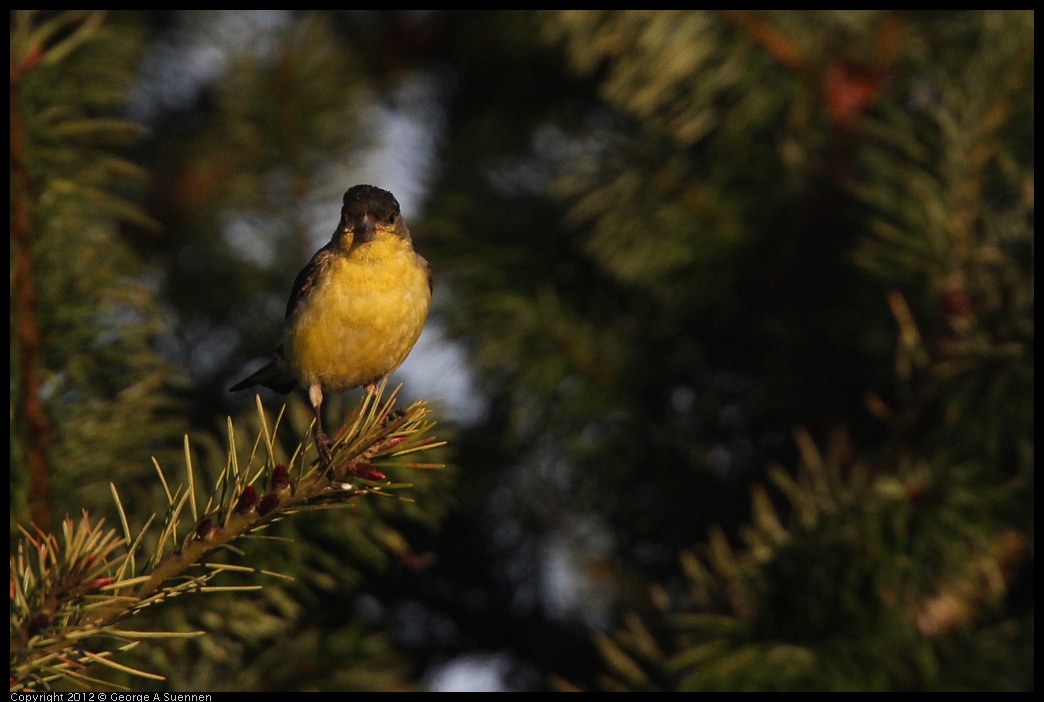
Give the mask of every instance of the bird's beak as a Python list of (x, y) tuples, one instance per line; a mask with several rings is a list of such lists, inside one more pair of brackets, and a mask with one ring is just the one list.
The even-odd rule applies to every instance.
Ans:
[(354, 227), (354, 233), (357, 241), (363, 243), (371, 241), (375, 235), (375, 222), (371, 215), (367, 214), (357, 220)]

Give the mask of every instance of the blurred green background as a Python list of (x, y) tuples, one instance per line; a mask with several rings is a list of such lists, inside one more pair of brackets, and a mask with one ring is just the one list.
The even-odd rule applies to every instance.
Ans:
[[(293, 276), (333, 232), (343, 191), (359, 182), (392, 190), (436, 279), (433, 311), (420, 342), (394, 378), (407, 398), (431, 400), (450, 466), (418, 481), (409, 504), (303, 516), (279, 526), (294, 543), (251, 545), (242, 560), (296, 575), (253, 595), (186, 597), (146, 613), (156, 628), (207, 629), (206, 639), (156, 643), (133, 652), (135, 664), (167, 676), (166, 683), (124, 682), (139, 690), (1033, 690), (1034, 13), (1030, 12), (749, 11), (146, 11), (98, 13), (11, 12), (11, 524), (55, 524), (62, 514), (112, 515), (110, 480), (139, 519), (165, 507), (151, 461), (178, 466), (186, 432), (201, 465), (224, 466), (226, 418), (251, 427), (254, 396), (226, 390), (274, 348)], [(323, 406), (336, 427), (356, 393)], [(307, 405), (295, 394), (290, 409), (307, 426)]]

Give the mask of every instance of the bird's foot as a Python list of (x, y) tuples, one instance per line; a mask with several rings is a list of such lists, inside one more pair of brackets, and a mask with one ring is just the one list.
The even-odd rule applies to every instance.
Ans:
[(315, 431), (315, 437), (316, 447), (323, 465), (327, 467), (331, 466), (332, 460), (332, 455), (331, 450), (332, 443), (323, 430), (317, 427)]

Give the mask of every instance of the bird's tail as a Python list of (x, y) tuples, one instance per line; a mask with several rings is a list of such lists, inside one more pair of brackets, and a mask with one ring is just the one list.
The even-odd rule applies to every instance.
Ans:
[(277, 353), (276, 357), (267, 364), (257, 371), (231, 387), (229, 391), (240, 391), (258, 385), (263, 386), (282, 394), (287, 394), (297, 385), (297, 381), (281, 355)]

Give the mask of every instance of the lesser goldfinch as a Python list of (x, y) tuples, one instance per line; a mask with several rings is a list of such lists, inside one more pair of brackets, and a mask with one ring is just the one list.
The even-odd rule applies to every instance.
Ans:
[(432, 277), (429, 263), (414, 251), (409, 230), (401, 215), (399, 203), (391, 193), (371, 185), (355, 185), (344, 194), (340, 222), (330, 242), (320, 249), (296, 277), (286, 309), (283, 339), (270, 363), (230, 388), (233, 392), (258, 385), (286, 394), (299, 384), (306, 389), (315, 415), (315, 442), (325, 465), (331, 462), (330, 443), (322, 427), (320, 408), (323, 400), (323, 389), (344, 390), (365, 385), (368, 392), (405, 360), (421, 333), (428, 312), (432, 289)]

